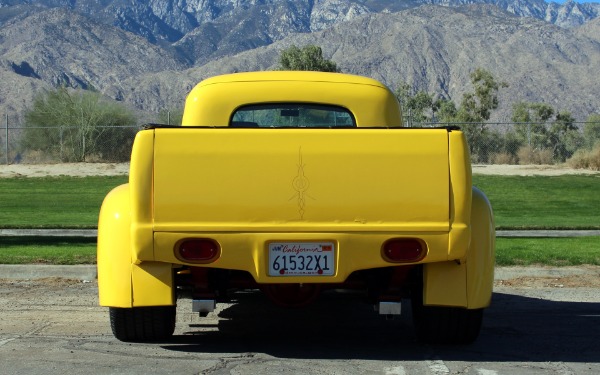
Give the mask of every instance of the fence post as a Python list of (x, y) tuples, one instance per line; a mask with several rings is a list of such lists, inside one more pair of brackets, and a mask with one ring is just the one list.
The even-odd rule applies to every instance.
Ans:
[(60, 145), (60, 153), (61, 163), (64, 159), (63, 150), (63, 127), (61, 126), (59, 127)]
[(85, 162), (86, 156), (86, 141), (85, 132), (82, 132), (82, 161)]
[(6, 114), (5, 117), (5, 125), (6, 129), (5, 138), (5, 149), (6, 153), (5, 157), (7, 166), (9, 163), (9, 154), (8, 156), (9, 150), (9, 142), (8, 138), (9, 134), (8, 125), (8, 114)]

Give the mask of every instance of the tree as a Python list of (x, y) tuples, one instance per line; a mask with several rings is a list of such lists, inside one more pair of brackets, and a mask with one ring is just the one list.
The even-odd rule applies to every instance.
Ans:
[(447, 123), (456, 121), (457, 113), (457, 109), (455, 104), (453, 101), (446, 99), (440, 99), (436, 101), (435, 105), (437, 109), (436, 113), (439, 121), (443, 122), (447, 122)]
[(586, 146), (591, 150), (595, 145), (600, 143), (600, 114), (593, 114), (588, 117), (583, 127), (583, 133), (585, 141)]
[(396, 96), (401, 106), (402, 112), (408, 119), (408, 123), (417, 122), (424, 122), (431, 121), (437, 108), (433, 99), (433, 95), (428, 94), (424, 91), (415, 92), (409, 84), (405, 83), (401, 83), (396, 91)]
[(136, 121), (132, 112), (118, 103), (109, 101), (96, 92), (84, 91), (71, 91), (62, 87), (55, 90), (49, 91), (36, 96), (32, 106), (25, 114), (25, 131), (20, 145), (27, 150), (35, 150), (59, 156), (61, 161), (70, 162), (78, 162), (85, 161), (91, 156), (107, 161), (124, 161), (128, 160), (136, 128), (122, 128), (126, 126), (135, 125)]
[(485, 123), (491, 116), (492, 111), (498, 108), (499, 104), (498, 93), (499, 89), (508, 86), (505, 82), (497, 82), (490, 72), (481, 68), (479, 68), (470, 74), (471, 82), (475, 91), (463, 94), (462, 102), (453, 119), (455, 122), (468, 123), (463, 126), (463, 130), (468, 140), (472, 159), (477, 162), (487, 162), (492, 152), (498, 152), (501, 146), (497, 139), (497, 132), (490, 133)]
[(575, 120), (569, 111), (557, 112), (550, 105), (543, 103), (537, 103), (518, 102), (513, 107), (512, 121), (516, 123), (517, 128), (516, 133), (522, 144), (528, 145), (533, 151), (538, 152), (543, 150), (547, 150), (551, 151), (552, 158), (556, 161), (563, 162), (572, 155), (579, 148), (584, 144), (584, 140), (575, 124)]
[(548, 138), (547, 122), (554, 116), (555, 111), (550, 105), (543, 103), (537, 103), (519, 102), (513, 105), (513, 111), (511, 119), (514, 123), (518, 123), (516, 130), (517, 136), (523, 144), (528, 145), (537, 150), (545, 149), (549, 147)]
[(307, 45), (301, 48), (294, 45), (282, 51), (279, 60), (279, 70), (317, 71), (330, 72), (340, 72), (335, 62), (323, 58), (322, 50), (320, 47), (313, 45)]
[(575, 120), (570, 112), (564, 111), (558, 113), (555, 120), (550, 128), (548, 140), (549, 147), (553, 152), (553, 156), (556, 161), (563, 162), (574, 154), (575, 151), (583, 145), (583, 139), (576, 126), (575, 125)]
[(503, 82), (497, 82), (490, 72), (481, 68), (479, 68), (470, 74), (471, 82), (476, 92), (463, 94), (463, 98), (457, 115), (460, 122), (481, 122), (489, 120), (493, 110), (497, 109), (499, 105), (498, 92), (500, 88), (509, 86)]

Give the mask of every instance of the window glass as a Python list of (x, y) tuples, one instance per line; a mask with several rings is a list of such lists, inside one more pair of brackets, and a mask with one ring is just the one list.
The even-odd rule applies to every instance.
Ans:
[(258, 127), (273, 127), (277, 128), (286, 127), (292, 127), (296, 128), (301, 127), (319, 128), (344, 127), (356, 127), (355, 122), (351, 113), (346, 109), (338, 106), (305, 104), (289, 104), (266, 104), (245, 106), (238, 109), (231, 118), (230, 127), (241, 127), (245, 128)]

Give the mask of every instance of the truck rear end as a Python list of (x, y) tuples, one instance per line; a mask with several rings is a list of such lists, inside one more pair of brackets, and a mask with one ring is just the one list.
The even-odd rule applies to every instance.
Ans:
[[(465, 343), (477, 338), (483, 308), (489, 305), (493, 275), (493, 221), (486, 197), (471, 186), (471, 172), (464, 134), (456, 128), (419, 129), (392, 127), (401, 121), (399, 115), (382, 114), (381, 127), (360, 127), (361, 119), (369, 117), (348, 104), (321, 100), (305, 105), (287, 98), (281, 104), (264, 99), (269, 111), (275, 110), (284, 120), (274, 119), (262, 104), (242, 99), (230, 108), (213, 99), (207, 101), (227, 113), (227, 120), (201, 119), (197, 113), (187, 114), (195, 126), (149, 128), (138, 133), (132, 153), (130, 183), (114, 190), (106, 199), (100, 215), (98, 254), (100, 304), (110, 307), (113, 331), (119, 340), (140, 341), (169, 337), (173, 332), (177, 289), (190, 291), (194, 310), (204, 316), (233, 291), (243, 289), (260, 289), (278, 306), (300, 307), (313, 302), (328, 289), (365, 290), (365, 296), (385, 315), (399, 314), (402, 299), (411, 298), (419, 337), (425, 341)], [(450, 315), (459, 317), (443, 333), (438, 328)], [(140, 318), (145, 328), (135, 332), (129, 327)], [(390, 100), (386, 96), (384, 105), (369, 106), (385, 112)], [(185, 112), (193, 112), (192, 105), (194, 95), (190, 95)], [(323, 104), (343, 110), (330, 114)], [(206, 126), (206, 122), (218, 121), (219, 126)], [(302, 126), (316, 120), (317, 125)]]

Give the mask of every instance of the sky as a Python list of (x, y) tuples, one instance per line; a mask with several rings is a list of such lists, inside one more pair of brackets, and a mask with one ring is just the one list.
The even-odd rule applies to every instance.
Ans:
[[(600, 1), (600, 0), (590, 1), (592, 0), (574, 0), (578, 3), (599, 3)], [(567, 1), (563, 0), (546, 0), (547, 3), (554, 2), (561, 4)]]

